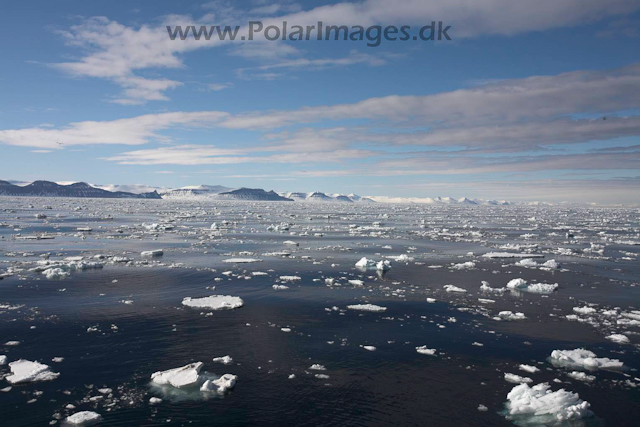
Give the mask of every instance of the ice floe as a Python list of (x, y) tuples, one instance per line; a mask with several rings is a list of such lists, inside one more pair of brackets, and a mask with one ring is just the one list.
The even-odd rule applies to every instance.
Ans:
[(37, 362), (22, 359), (12, 362), (8, 365), (12, 373), (5, 378), (10, 384), (18, 384), (30, 382), (50, 381), (58, 378), (60, 374), (51, 371), (48, 365)]
[(224, 310), (235, 309), (243, 306), (244, 304), (243, 300), (239, 297), (222, 295), (215, 295), (206, 297), (198, 298), (185, 297), (182, 302), (182, 305), (195, 308), (204, 308), (214, 310)]

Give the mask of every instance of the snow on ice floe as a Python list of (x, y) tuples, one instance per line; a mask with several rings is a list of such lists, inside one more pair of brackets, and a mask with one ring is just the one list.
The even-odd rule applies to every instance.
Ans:
[(549, 359), (550, 363), (557, 367), (560, 367), (576, 369), (584, 369), (594, 371), (599, 369), (620, 370), (624, 368), (624, 363), (616, 359), (602, 358), (598, 358), (594, 352), (581, 348), (573, 350), (553, 350)]
[(347, 306), (348, 309), (353, 310), (363, 311), (378, 312), (382, 312), (387, 310), (387, 307), (384, 307), (372, 304), (358, 304), (354, 305), (351, 305)]
[(48, 365), (37, 362), (30, 361), (23, 359), (22, 359), (9, 363), (9, 367), (12, 373), (5, 378), (10, 384), (17, 384), (29, 382), (51, 381), (59, 377), (60, 374), (51, 371)]
[(462, 293), (466, 293), (467, 292), (465, 289), (458, 287), (448, 284), (450, 285), (444, 285), (443, 288), (444, 288), (446, 292)]
[(561, 389), (556, 391), (551, 391), (548, 383), (541, 383), (531, 387), (527, 384), (516, 385), (507, 395), (506, 412), (506, 417), (518, 425), (560, 425), (566, 421), (577, 420), (594, 416), (589, 403), (580, 399), (578, 394)]
[(65, 419), (65, 423), (69, 425), (76, 426), (88, 426), (97, 423), (102, 419), (101, 415), (95, 412), (91, 411), (83, 411), (75, 413), (69, 416)]
[(214, 295), (212, 296), (197, 298), (185, 297), (182, 302), (182, 305), (195, 308), (204, 308), (214, 310), (222, 310), (235, 309), (243, 306), (244, 304), (243, 300), (239, 297), (222, 295)]
[(272, 287), (274, 290), (286, 290), (290, 289), (289, 286), (283, 285), (273, 284)]

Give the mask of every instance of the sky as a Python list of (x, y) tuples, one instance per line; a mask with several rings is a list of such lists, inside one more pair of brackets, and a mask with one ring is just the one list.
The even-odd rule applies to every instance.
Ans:
[[(640, 203), (640, 0), (515, 0), (285, 1), (68, 1), (28, 0), (0, 5), (0, 23), (5, 33), (0, 60), (0, 144), (3, 180), (85, 181), (94, 184), (141, 184), (171, 188), (203, 184), (268, 189), (418, 198), (443, 196), (491, 199), (611, 203)], [(281, 28), (316, 24), (366, 28), (372, 40), (314, 40), (268, 40), (256, 30), (253, 40), (170, 39), (166, 26), (239, 26), (238, 37), (247, 35), (252, 21)], [(451, 40), (412, 40), (430, 22), (442, 21)], [(410, 40), (375, 40), (377, 28), (410, 26)]]

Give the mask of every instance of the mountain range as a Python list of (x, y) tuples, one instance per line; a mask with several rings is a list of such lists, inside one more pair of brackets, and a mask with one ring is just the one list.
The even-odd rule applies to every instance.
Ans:
[(510, 205), (507, 201), (471, 199), (465, 197), (456, 199), (450, 197), (420, 198), (412, 198), (377, 196), (364, 197), (354, 194), (329, 194), (318, 191), (310, 192), (284, 192), (278, 193), (255, 188), (233, 188), (217, 185), (207, 185), (187, 186), (175, 189), (154, 187), (140, 184), (110, 185), (98, 185), (81, 182), (64, 182), (60, 183), (45, 181), (24, 182), (20, 181), (0, 181), (0, 195), (9, 196), (75, 197), (160, 199), (175, 200), (233, 200), (276, 201), (354, 203), (401, 203), (424, 204), (479, 205)]

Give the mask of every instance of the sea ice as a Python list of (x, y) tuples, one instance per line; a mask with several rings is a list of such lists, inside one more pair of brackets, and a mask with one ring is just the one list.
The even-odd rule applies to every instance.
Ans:
[(505, 381), (517, 384), (530, 383), (534, 381), (531, 378), (519, 376), (519, 375), (509, 373), (505, 373), (504, 376)]
[(213, 362), (221, 363), (225, 365), (229, 365), (229, 364), (233, 363), (233, 359), (230, 356), (226, 355), (227, 356), (213, 358)]
[(622, 344), (627, 344), (631, 341), (629, 339), (626, 335), (620, 334), (613, 334), (606, 337), (606, 338), (614, 342)]
[(233, 296), (219, 295), (215, 295), (213, 296), (198, 298), (185, 297), (182, 302), (182, 305), (195, 308), (205, 308), (215, 310), (235, 309), (243, 306), (244, 302), (241, 298)]
[(191, 385), (197, 384), (199, 377), (199, 373), (203, 365), (203, 362), (195, 362), (181, 367), (168, 370), (155, 372), (151, 376), (151, 380), (158, 385), (170, 385), (177, 388), (182, 388)]
[(65, 421), (66, 423), (77, 426), (87, 426), (96, 423), (101, 420), (101, 415), (95, 412), (89, 411), (81, 411), (67, 417)]
[(213, 380), (207, 380), (201, 385), (200, 391), (207, 392), (214, 392), (219, 394), (223, 394), (235, 386), (237, 380), (237, 376), (232, 374), (223, 374), (220, 378)]
[(386, 307), (370, 304), (357, 304), (355, 305), (351, 305), (347, 306), (348, 309), (355, 310), (363, 311), (380, 312), (386, 311), (387, 309)]
[(17, 384), (29, 382), (50, 381), (58, 378), (60, 374), (50, 371), (48, 365), (30, 361), (23, 359), (8, 363), (11, 370), (11, 375), (8, 375), (5, 379), (12, 384)]
[(416, 347), (416, 351), (420, 354), (426, 355), (433, 356), (435, 355), (436, 351), (435, 349), (430, 349), (425, 345), (423, 346)]
[(597, 358), (595, 353), (582, 348), (579, 348), (574, 350), (555, 350), (552, 352), (549, 361), (555, 366), (560, 367), (584, 369), (590, 370), (605, 369), (621, 369), (624, 367), (623, 362), (616, 359), (602, 358)]
[(516, 386), (507, 394), (506, 411), (517, 424), (526, 425), (544, 425), (555, 424), (570, 420), (576, 420), (592, 416), (589, 403), (580, 399), (578, 394), (561, 389), (554, 392), (550, 390), (550, 386), (546, 382), (531, 387), (527, 384), (521, 384)]
[(450, 285), (445, 285), (443, 286), (446, 291), (447, 292), (464, 293), (468, 292), (465, 289), (458, 287), (448, 284)]

